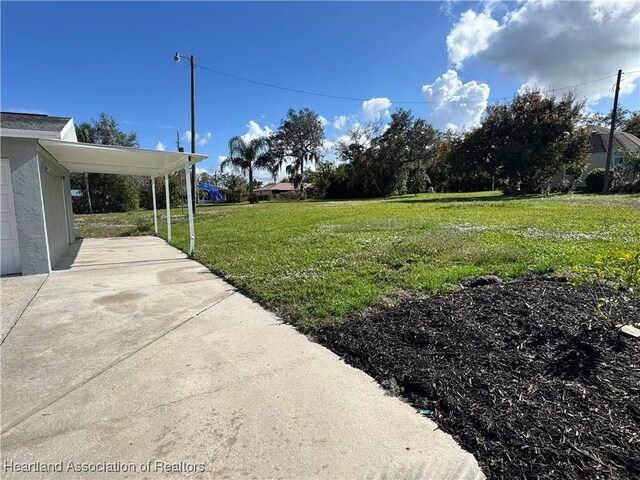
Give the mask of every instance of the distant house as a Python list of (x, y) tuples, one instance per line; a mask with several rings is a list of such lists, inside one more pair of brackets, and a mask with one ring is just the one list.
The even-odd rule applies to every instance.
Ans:
[[(589, 162), (587, 167), (576, 184), (578, 186), (585, 186), (585, 178), (591, 171), (597, 168), (606, 168), (606, 161), (609, 142), (609, 137), (610, 129), (608, 128), (590, 124), (587, 128), (591, 130), (589, 154)], [(640, 151), (640, 139), (628, 132), (614, 131), (613, 151), (611, 167), (621, 164), (631, 153)], [(564, 177), (564, 173), (560, 172), (555, 175), (551, 181), (551, 186), (557, 186)]]
[[(588, 173), (597, 168), (606, 168), (606, 161), (609, 144), (609, 139), (610, 129), (605, 127), (590, 125), (591, 132), (590, 143), (590, 152), (589, 163), (587, 168), (579, 180), (578, 185), (585, 186), (584, 180)], [(611, 168), (620, 164), (632, 153), (640, 151), (640, 139), (628, 132), (614, 131), (613, 150)]]
[(86, 206), (86, 202), (87, 204), (85, 192), (83, 190), (75, 189), (71, 189), (71, 195), (73, 210), (74, 213), (80, 212), (85, 213)]
[[(255, 195), (260, 198), (271, 198), (278, 197), (279, 195), (293, 192), (297, 191), (293, 183), (289, 182), (279, 182), (262, 187), (254, 190)], [(305, 183), (302, 188), (307, 188), (311, 186), (311, 184)]]
[[(610, 128), (592, 125), (589, 127), (592, 131), (590, 141), (591, 141), (589, 165), (583, 176), (582, 181), (586, 175), (592, 170), (596, 168), (605, 168), (609, 141)], [(640, 139), (629, 133), (618, 131), (614, 132), (613, 150), (611, 166), (613, 167), (624, 162), (625, 158), (631, 153), (640, 151)]]

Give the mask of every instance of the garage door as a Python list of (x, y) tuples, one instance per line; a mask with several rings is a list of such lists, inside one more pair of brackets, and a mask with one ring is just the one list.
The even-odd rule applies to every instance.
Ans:
[(1, 274), (21, 273), (21, 266), (19, 246), (16, 223), (9, 159), (2, 157), (0, 167), (0, 250)]

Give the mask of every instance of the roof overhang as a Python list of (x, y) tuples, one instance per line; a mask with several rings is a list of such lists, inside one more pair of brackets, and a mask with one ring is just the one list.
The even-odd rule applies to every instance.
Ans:
[(170, 152), (123, 147), (99, 145), (40, 138), (37, 143), (47, 152), (62, 166), (72, 173), (77, 172), (135, 175), (140, 175), (156, 177), (175, 172), (186, 166), (195, 164), (209, 157), (197, 154)]
[(78, 142), (72, 117), (61, 130), (50, 130), (26, 129), (4, 128), (1, 129), (1, 135), (4, 137), (41, 139), (39, 138), (55, 139), (59, 139), (72, 142)]

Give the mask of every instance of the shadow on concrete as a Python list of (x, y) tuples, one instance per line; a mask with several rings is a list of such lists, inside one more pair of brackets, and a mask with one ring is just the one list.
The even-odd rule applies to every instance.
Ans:
[(77, 239), (74, 243), (70, 245), (64, 255), (61, 257), (53, 268), (53, 270), (69, 270), (74, 264), (79, 252), (83, 242), (83, 239)]

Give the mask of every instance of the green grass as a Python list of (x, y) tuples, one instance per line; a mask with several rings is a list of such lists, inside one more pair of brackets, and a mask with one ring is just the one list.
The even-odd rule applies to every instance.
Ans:
[[(254, 205), (230, 205), (199, 208), (196, 218), (196, 259), (241, 288), (262, 304), (275, 310), (302, 329), (309, 329), (342, 319), (348, 313), (368, 307), (407, 289), (449, 290), (462, 278), (483, 274), (514, 276), (532, 272), (546, 272), (593, 264), (595, 256), (617, 256), (624, 252), (640, 250), (640, 195), (583, 195), (506, 197), (493, 193), (471, 194), (429, 194), (376, 200), (325, 202), (267, 202)], [(150, 211), (76, 217), (78, 236), (103, 236), (140, 233), (140, 225), (153, 218)], [(186, 215), (180, 215), (180, 209), (173, 209), (173, 244), (185, 251), (188, 247), (188, 227)], [(160, 233), (165, 236), (165, 217), (161, 215)]]

